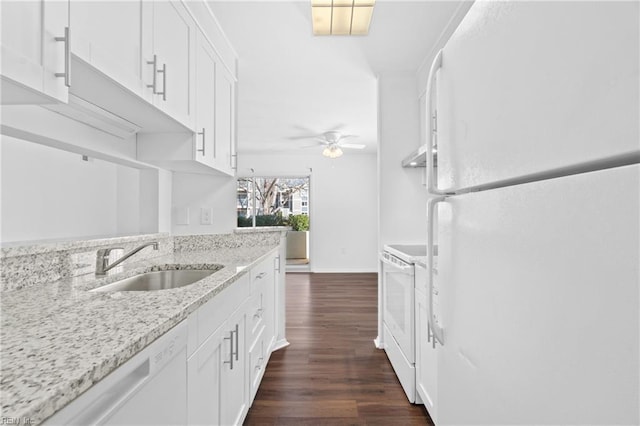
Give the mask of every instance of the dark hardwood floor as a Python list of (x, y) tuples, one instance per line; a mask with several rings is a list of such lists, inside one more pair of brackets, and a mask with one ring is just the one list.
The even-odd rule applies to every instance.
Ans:
[(287, 294), (286, 329), (290, 346), (273, 353), (254, 402), (246, 418), (245, 425), (432, 425), (424, 406), (409, 404), (384, 352), (374, 347), (373, 340), (377, 334), (377, 274), (287, 274), (286, 290)]

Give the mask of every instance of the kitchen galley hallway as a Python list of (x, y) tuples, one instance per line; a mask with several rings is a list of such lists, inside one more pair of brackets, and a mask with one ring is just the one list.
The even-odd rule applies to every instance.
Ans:
[(286, 279), (286, 332), (291, 345), (272, 354), (262, 382), (244, 424), (253, 425), (433, 425), (423, 406), (409, 403), (384, 352), (375, 348), (373, 341), (377, 334), (377, 274), (326, 274), (288, 273)]

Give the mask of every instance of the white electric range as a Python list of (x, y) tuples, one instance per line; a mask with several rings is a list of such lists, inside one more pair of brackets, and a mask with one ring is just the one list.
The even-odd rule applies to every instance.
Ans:
[(383, 346), (410, 402), (414, 403), (416, 399), (415, 370), (414, 290), (415, 264), (419, 259), (426, 257), (426, 244), (393, 244), (384, 246), (384, 250), (380, 255), (382, 275), (382, 336)]

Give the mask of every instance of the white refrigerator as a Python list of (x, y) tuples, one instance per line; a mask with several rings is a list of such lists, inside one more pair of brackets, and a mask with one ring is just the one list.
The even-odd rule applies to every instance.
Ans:
[(417, 324), (435, 335), (437, 359), (437, 407), (434, 419), (438, 425), (640, 424), (640, 248), (640, 119), (639, 98), (640, 10), (638, 1), (502, 2), (484, 1), (475, 3), (433, 63), (428, 85), (428, 111), (432, 133), (429, 150), (438, 154), (428, 158), (428, 187), (434, 197), (429, 201), (428, 276), (430, 294), (428, 324)]

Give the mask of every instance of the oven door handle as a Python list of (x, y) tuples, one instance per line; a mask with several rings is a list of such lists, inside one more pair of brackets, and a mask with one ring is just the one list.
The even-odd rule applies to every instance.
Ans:
[(409, 274), (413, 275), (413, 264), (408, 264), (404, 262), (400, 263), (401, 262), (392, 262), (391, 257), (388, 253), (381, 253), (380, 259), (383, 263), (389, 265), (394, 268), (396, 268), (400, 272)]
[(437, 342), (444, 346), (444, 329), (436, 321), (434, 309), (434, 294), (433, 290), (434, 270), (434, 254), (435, 211), (437, 204), (445, 201), (446, 197), (438, 197), (429, 199), (427, 204), (428, 216), (427, 251), (427, 270), (428, 284), (427, 288), (428, 294), (428, 327), (430, 327), (433, 340), (433, 348)]

